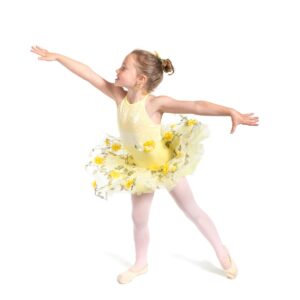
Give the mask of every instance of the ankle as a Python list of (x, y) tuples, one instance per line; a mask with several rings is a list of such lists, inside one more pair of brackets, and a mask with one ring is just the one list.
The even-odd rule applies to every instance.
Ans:
[(138, 262), (140, 263), (135, 263), (135, 264), (131, 266), (129, 270), (134, 271), (138, 271), (144, 268), (148, 265), (147, 262)]
[(220, 263), (223, 268), (223, 269), (227, 269), (230, 268), (232, 261), (231, 263), (231, 258), (229, 253), (226, 247), (224, 245), (221, 250), (221, 251), (218, 252), (217, 255)]

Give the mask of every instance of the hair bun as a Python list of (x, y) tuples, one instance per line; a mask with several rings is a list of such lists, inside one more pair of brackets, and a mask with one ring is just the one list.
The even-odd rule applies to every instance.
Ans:
[(168, 73), (169, 75), (173, 74), (175, 70), (174, 69), (174, 68), (170, 59), (161, 59), (161, 61), (163, 72)]

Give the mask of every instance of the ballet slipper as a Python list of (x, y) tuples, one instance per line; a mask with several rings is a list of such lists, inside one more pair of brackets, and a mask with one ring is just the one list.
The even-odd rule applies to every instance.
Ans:
[[(234, 279), (237, 275), (238, 272), (237, 267), (235, 263), (232, 259), (229, 254), (228, 254), (227, 259), (229, 260), (230, 264), (231, 265), (227, 268), (225, 269), (224, 267), (223, 269), (227, 278), (232, 279)], [(225, 248), (227, 252), (227, 253), (229, 253), (226, 247)]]
[(231, 258), (229, 255), (229, 259), (231, 264), (229, 268), (225, 269), (224, 270), (226, 277), (230, 279), (234, 279), (237, 275), (238, 271), (235, 263)]
[(118, 275), (117, 279), (119, 283), (124, 284), (128, 283), (133, 280), (136, 276), (146, 273), (148, 271), (148, 267), (147, 265), (141, 269), (137, 271), (130, 270), (130, 269)]

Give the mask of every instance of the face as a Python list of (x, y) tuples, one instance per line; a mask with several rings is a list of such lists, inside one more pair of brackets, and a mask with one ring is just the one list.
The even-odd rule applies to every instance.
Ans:
[(136, 68), (134, 64), (135, 63), (133, 55), (128, 55), (124, 60), (121, 67), (115, 71), (117, 76), (115, 80), (115, 85), (127, 88), (133, 88), (139, 83), (141, 79), (140, 76), (138, 76)]

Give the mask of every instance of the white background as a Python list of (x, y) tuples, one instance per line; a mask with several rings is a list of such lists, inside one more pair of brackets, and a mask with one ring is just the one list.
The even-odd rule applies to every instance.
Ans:
[[(299, 133), (298, 114), (300, 67), (299, 31), (300, 23), (297, 1), (211, 1), (120, 1), (1, 1), (0, 7), (1, 53), (0, 82), (1, 177), (0, 202), (0, 299), (153, 299), (157, 298), (200, 299), (255, 299), (262, 298), (299, 299), (299, 213)], [(155, 193), (150, 219), (149, 272), (128, 285), (118, 285), (116, 275), (128, 268), (134, 262), (130, 194), (119, 194), (106, 201), (94, 196), (91, 179), (84, 169), (90, 149), (99, 143), (105, 132), (118, 136), (115, 104), (98, 90), (56, 62), (41, 61), (29, 50), (33, 44), (51, 51), (63, 54), (86, 64), (108, 80), (114, 80), (116, 70), (127, 53), (136, 48), (158, 51), (163, 58), (171, 58), (176, 70), (175, 75), (167, 76), (155, 94), (167, 94), (177, 99), (192, 100), (205, 100), (232, 107), (243, 113), (253, 112), (260, 117), (260, 125), (256, 127), (239, 126), (235, 134), (230, 135), (231, 122), (228, 117), (196, 117), (210, 127), (211, 135), (205, 142), (205, 154), (195, 173), (187, 177), (198, 203), (213, 219), (223, 240), (238, 265), (240, 273), (236, 280), (230, 281), (223, 276), (211, 246), (177, 207), (165, 189)], [(175, 115), (165, 114), (162, 122), (168, 122)]]

